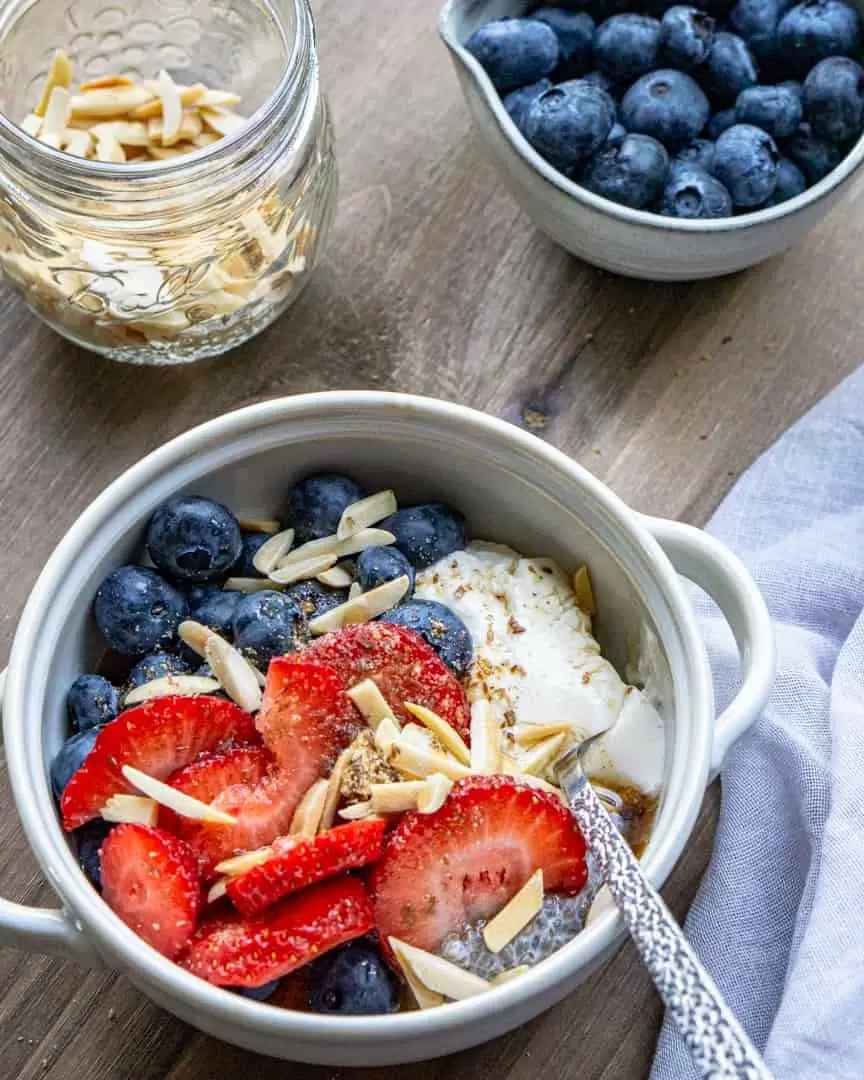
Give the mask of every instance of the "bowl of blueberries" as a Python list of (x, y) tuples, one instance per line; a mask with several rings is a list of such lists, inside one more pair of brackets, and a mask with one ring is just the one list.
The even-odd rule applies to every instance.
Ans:
[(658, 0), (555, 0), (554, 6), (517, 0), (448, 0), (439, 17), (439, 30), (451, 54), (470, 113), (508, 187), (539, 228), (577, 256), (615, 273), (656, 280), (687, 280), (713, 277), (749, 267), (785, 249), (812, 228), (856, 181), (864, 153), (864, 75), (860, 8), (850, 0), (694, 0), (687, 4)]

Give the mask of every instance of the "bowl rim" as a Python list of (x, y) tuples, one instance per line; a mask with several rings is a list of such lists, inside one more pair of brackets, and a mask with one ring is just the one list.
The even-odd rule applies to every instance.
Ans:
[(325, 411), (333, 422), (360, 409), (397, 411), (452, 425), (468, 425), (490, 445), (504, 441), (565, 477), (597, 502), (643, 553), (677, 627), (689, 681), (688, 721), (701, 743), (694, 738), (676, 813), (646, 869), (654, 885), (665, 879), (691, 836), (707, 785), (714, 716), (710, 666), (695, 616), (673, 565), (635, 512), (597, 478), (563, 452), (506, 421), (464, 406), (424, 396), (374, 391), (329, 391), (273, 399), (229, 412), (178, 435), (131, 466), (104, 489), (70, 527), (43, 568), (20, 618), (10, 659), (3, 716), (5, 746), (15, 804), (28, 841), (50, 883), (92, 945), (159, 1001), (179, 1002), (214, 1021), (241, 1029), (306, 1045), (388, 1045), (482, 1023), (528, 1002), (548, 999), (535, 1012), (553, 1003), (556, 989), (582, 971), (589, 972), (623, 934), (623, 921), (616, 909), (606, 910), (580, 935), (521, 977), (473, 998), (432, 1009), (364, 1017), (330, 1017), (262, 1004), (202, 981), (152, 949), (118, 918), (91, 887), (71, 853), (46, 782), (42, 735), (27, 737), (29, 656), (45, 646), (44, 617), (71, 564), (91, 534), (104, 527), (116, 508), (123, 505), (146, 485), (152, 486), (213, 446), (248, 445), (249, 434)]
[(766, 225), (808, 210), (814, 204), (850, 179), (864, 162), (864, 132), (839, 164), (822, 179), (795, 197), (775, 206), (756, 210), (736, 216), (713, 219), (684, 219), (667, 217), (651, 212), (627, 207), (592, 192), (571, 180), (548, 163), (530, 144), (504, 108), (502, 99), (483, 67), (458, 39), (454, 24), (454, 12), (466, 6), (467, 0), (446, 0), (438, 15), (438, 33), (452, 56), (473, 80), (507, 142), (527, 166), (549, 185), (594, 211), (618, 219), (624, 223), (654, 230), (704, 234), (736, 232), (760, 225)]

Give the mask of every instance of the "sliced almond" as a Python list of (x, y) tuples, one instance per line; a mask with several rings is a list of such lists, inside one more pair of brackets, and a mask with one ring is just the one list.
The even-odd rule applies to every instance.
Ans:
[(353, 600), (362, 595), (363, 590), (359, 582), (353, 582), (349, 589), (348, 599)]
[(347, 747), (339, 756), (328, 780), (328, 789), (322, 810), (321, 819), (319, 823), (319, 831), (324, 832), (333, 826), (341, 797), (342, 779), (346, 765), (352, 755), (352, 747)]
[(193, 138), (191, 141), (194, 147), (199, 148), (208, 146), (220, 140), (220, 136), (212, 132), (202, 132), (201, 134)]
[[(133, 108), (129, 112), (129, 119), (145, 120), (162, 115), (163, 105), (156, 80), (145, 80), (143, 86), (148, 95), (148, 100)], [(180, 103), (184, 107), (194, 105), (203, 95), (207, 90), (202, 84), (196, 84), (192, 86), (175, 85), (179, 95)]]
[(287, 567), (290, 563), (308, 560), (314, 556), (335, 555), (340, 558), (359, 553), (369, 547), (378, 546), (389, 546), (395, 542), (395, 536), (387, 530), (371, 528), (365, 528), (341, 541), (335, 534), (307, 542), (290, 552), (280, 563), (280, 568)]
[(311, 633), (317, 636), (348, 625), (352, 625), (374, 619), (399, 603), (408, 591), (410, 584), (408, 576), (403, 575), (357, 596), (311, 620), (308, 625)]
[(123, 794), (118, 794), (111, 797), (102, 809), (101, 814), (103, 819), (110, 822), (139, 824), (151, 827), (157, 824), (159, 804), (149, 797)]
[(403, 703), (405, 709), (424, 724), (447, 750), (451, 753), (464, 765), (470, 765), (470, 751), (459, 734), (447, 721), (431, 710), (421, 705), (407, 701)]
[(424, 726), (411, 722), (403, 725), (400, 733), (403, 740), (412, 746), (420, 749), (440, 752), (444, 749), (429, 729)]
[(43, 141), (49, 136), (61, 136), (67, 127), (70, 110), (70, 97), (68, 89), (56, 85), (51, 91), (45, 111), (39, 135), (39, 139)]
[(25, 117), (20, 126), (26, 133), (32, 137), (37, 137), (42, 125), (42, 117), (34, 113), (32, 113)]
[[(187, 109), (182, 111), (180, 126), (174, 139), (174, 143), (181, 141), (193, 141), (203, 133), (203, 123), (200, 117), (196, 112)], [(167, 145), (164, 140), (164, 118), (161, 116), (149, 118), (146, 126), (148, 141)]]
[(126, 160), (126, 155), (120, 143), (112, 137), (109, 136), (96, 140), (95, 151), (95, 157), (98, 161), (117, 163), (124, 163)]
[(58, 87), (68, 91), (72, 83), (73, 71), (72, 64), (63, 50), (57, 50), (54, 55), (45, 85), (39, 102), (34, 111), (37, 116), (45, 117), (53, 90)]
[(531, 970), (531, 965), (523, 964), (498, 974), (490, 980), (491, 986), (496, 987), (507, 983)]
[(160, 134), (162, 145), (166, 147), (172, 147), (180, 138), (180, 131), (182, 120), (182, 106), (179, 89), (167, 71), (161, 70), (157, 78), (155, 88), (162, 105), (162, 129)]
[(293, 527), (276, 533), (263, 543), (253, 557), (253, 564), (256, 570), (266, 577), (276, 568), (279, 562), (293, 546), (295, 533)]
[(560, 734), (573, 732), (573, 725), (568, 721), (558, 721), (554, 722), (523, 724), (513, 730), (513, 737), (516, 744), (520, 746), (530, 746), (549, 738)]
[(353, 576), (350, 571), (343, 566), (337, 564), (329, 569), (318, 574), (316, 578), (320, 583), (332, 588), (347, 588), (351, 586), (353, 582)]
[(174, 674), (155, 679), (134, 688), (127, 693), (124, 699), (124, 706), (130, 706), (163, 696), (175, 695), (192, 697), (202, 695), (211, 694), (220, 690), (220, 683), (214, 679), (194, 675)]
[(336, 535), (339, 540), (345, 540), (395, 513), (398, 509), (395, 493), (390, 489), (380, 491), (362, 499), (348, 506), (343, 512), (337, 527)]
[(306, 560), (298, 560), (280, 568), (272, 570), (268, 576), (270, 580), (280, 584), (286, 585), (316, 577), (320, 573), (329, 569), (336, 564), (337, 558), (336, 554), (313, 556)]
[(73, 95), (70, 101), (71, 112), (73, 119), (88, 119), (102, 117), (117, 117), (129, 113), (129, 119), (143, 119), (137, 115), (138, 108), (152, 101), (154, 95), (143, 85), (132, 85), (97, 89)]
[(275, 582), (268, 578), (256, 578), (234, 577), (226, 580), (223, 586), (225, 590), (237, 591), (249, 594), (254, 592), (272, 590), (281, 591), (286, 587)]
[(93, 141), (89, 131), (66, 129), (61, 140), (61, 148), (71, 155), (77, 156), (83, 158), (89, 157), (93, 147)]
[(454, 781), (470, 775), (472, 771), (455, 760), (442, 753), (414, 746), (400, 735), (394, 740), (387, 757), (388, 763), (400, 771), (414, 777), (424, 778), (436, 773), (441, 773)]
[(540, 743), (520, 760), (519, 765), (522, 773), (537, 775), (543, 775), (557, 759), (563, 755), (571, 738), (571, 733), (564, 732)]
[(338, 816), (344, 820), (348, 821), (365, 820), (371, 817), (375, 817), (371, 801), (361, 801), (353, 804), (338, 811)]
[(497, 773), (501, 770), (501, 732), (495, 712), (488, 700), (480, 699), (472, 704), (470, 725), (471, 737), (470, 764), (473, 772), (489, 775)]
[(207, 904), (212, 904), (227, 895), (227, 886), (230, 879), (226, 878), (222, 878), (214, 883), (209, 890), (206, 899)]
[(283, 247), (283, 242), (271, 232), (259, 209), (253, 208), (241, 215), (241, 223), (249, 235), (258, 245), (264, 258), (270, 263), (281, 255)]
[(379, 725), (385, 719), (389, 719), (395, 726), (398, 735), (398, 724), (390, 707), (374, 680), (366, 679), (347, 690), (347, 695), (355, 704), (373, 731), (377, 731)]
[(483, 929), (484, 940), (490, 951), (497, 954), (524, 929), (541, 910), (544, 893), (542, 869), (538, 869), (495, 917), (490, 920)]
[(334, 534), (307, 542), (290, 551), (279, 563), (279, 568), (287, 567), (293, 562), (306, 561), (319, 556), (338, 555), (339, 542)]
[(440, 957), (410, 945), (390, 936), (389, 942), (400, 961), (408, 965), (417, 979), (427, 988), (453, 1000), (463, 1000), (488, 990), (490, 984), (478, 976), (459, 967)]
[(215, 633), (210, 627), (193, 620), (184, 620), (178, 627), (178, 637), (200, 657), (204, 659), (206, 643)]
[(279, 521), (275, 519), (270, 519), (243, 517), (239, 517), (238, 520), (241, 530), (251, 532), (262, 532), (270, 534), (275, 534), (281, 532), (281, 525)]
[(79, 84), (79, 93), (85, 93), (93, 90), (107, 88), (126, 87), (134, 85), (134, 80), (125, 75), (115, 74), (107, 74)]
[(389, 758), (390, 753), (400, 734), (400, 730), (395, 719), (390, 717), (384, 717), (378, 723), (374, 732), (374, 739), (376, 747), (385, 759)]
[(141, 122), (129, 121), (104, 121), (91, 126), (90, 133), (96, 140), (111, 138), (125, 146), (148, 147), (150, 143), (147, 127)]
[(184, 149), (175, 146), (169, 147), (151, 145), (147, 147), (147, 152), (150, 157), (159, 161), (165, 161), (184, 156), (186, 152)]
[(236, 818), (177, 790), (129, 765), (124, 765), (120, 771), (126, 780), (140, 791), (162, 805), (166, 806), (179, 815), (190, 819), (213, 824), (237, 825)]
[(204, 122), (211, 130), (224, 137), (231, 135), (246, 124), (246, 118), (226, 108), (215, 106), (201, 108), (201, 115)]
[(212, 89), (206, 89), (204, 93), (197, 99), (195, 103), (198, 108), (209, 107), (218, 107), (227, 108), (240, 103), (241, 99), (240, 95), (229, 91)]
[(215, 866), (215, 872), (231, 877), (240, 875), (268, 861), (273, 856), (273, 849), (269, 846), (246, 852), (222, 861)]
[(426, 778), (423, 791), (419, 795), (417, 801), (417, 809), (420, 813), (429, 814), (437, 812), (443, 805), (453, 786), (453, 780), (440, 773), (434, 773)]
[(372, 795), (371, 802), (373, 811), (377, 814), (400, 813), (417, 809), (419, 796), (426, 790), (426, 782), (422, 780), (379, 784), (371, 784)]
[(290, 829), (291, 834), (307, 837), (314, 837), (318, 831), (328, 792), (328, 780), (319, 778), (310, 788), (303, 797), (295, 812)]
[(390, 938), (390, 943), (406, 981), (419, 1008), (424, 1009), (433, 1008), (441, 1005), (445, 1002), (443, 995), (429, 989), (417, 978), (397, 939)]
[(229, 697), (245, 711), (252, 713), (260, 709), (262, 702), (262, 692), (256, 672), (242, 654), (218, 635), (214, 633), (206, 642), (204, 656), (215, 676)]
[(48, 133), (42, 132), (39, 137), (40, 142), (55, 149), (60, 149), (60, 135), (52, 132)]
[(593, 589), (588, 568), (583, 565), (572, 575), (571, 584), (578, 607), (589, 616), (594, 616), (597, 612)]

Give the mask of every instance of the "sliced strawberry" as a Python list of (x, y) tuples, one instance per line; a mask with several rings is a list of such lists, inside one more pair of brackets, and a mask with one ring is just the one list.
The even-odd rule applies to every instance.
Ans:
[(126, 711), (103, 728), (85, 762), (68, 783), (61, 800), (64, 829), (71, 830), (98, 816), (111, 795), (136, 791), (121, 774), (122, 765), (130, 765), (157, 779), (165, 780), (178, 768), (196, 759), (199, 755), (238, 745), (260, 744), (260, 739), (250, 716), (233, 703), (211, 697), (185, 697), (172, 695), (149, 701)]
[(288, 895), (328, 877), (372, 863), (380, 857), (386, 825), (384, 821), (358, 821), (333, 828), (311, 839), (290, 836), (277, 839), (273, 845), (273, 857), (266, 862), (231, 880), (227, 887), (228, 896), (244, 916), (257, 914)]
[(358, 878), (344, 876), (306, 889), (259, 915), (249, 918), (222, 916), (203, 922), (177, 963), (201, 978), (216, 985), (256, 987), (286, 975), (340, 944), (369, 932), (375, 926), (372, 906), (365, 888)]
[(103, 897), (115, 913), (148, 944), (168, 958), (173, 958), (187, 943), (194, 932), (201, 901), (201, 887), (194, 856), (188, 846), (165, 830), (136, 824), (119, 824), (110, 832), (101, 849), (101, 869)]
[(371, 886), (378, 930), (383, 943), (392, 935), (425, 950), (435, 951), (448, 934), (462, 931), (473, 922), (496, 914), (538, 869), (542, 869), (545, 890), (576, 894), (586, 883), (585, 844), (574, 818), (555, 796), (520, 783), (515, 777), (499, 776), (472, 776), (456, 783), (442, 808), (430, 815), (409, 812), (387, 837), (382, 858), (372, 871)]
[[(463, 687), (455, 676), (423, 638), (410, 628), (387, 623), (367, 622), (327, 634), (304, 651), (304, 658), (329, 665), (337, 671), (348, 689), (365, 679), (372, 677), (396, 715), (406, 722), (414, 719), (404, 708), (403, 702), (408, 701), (425, 706), (444, 718), (467, 740), (469, 736), (469, 708)], [(284, 681), (282, 659), (276, 658), (270, 665), (265, 696), (275, 694)]]

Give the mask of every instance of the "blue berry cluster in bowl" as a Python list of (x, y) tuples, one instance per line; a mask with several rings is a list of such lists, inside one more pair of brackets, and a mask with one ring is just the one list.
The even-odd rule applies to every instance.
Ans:
[(513, 121), (528, 141), (554, 168), (590, 191), (628, 207), (677, 218), (704, 219), (747, 213), (787, 201), (828, 175), (850, 151), (864, 129), (864, 76), (860, 12), (847, 0), (696, 0), (693, 5), (667, 5), (664, 0), (642, 0), (646, 10), (633, 11), (628, 0), (564, 0), (557, 6), (540, 6), (527, 17), (497, 19), (477, 28), (464, 45), (485, 69)]

